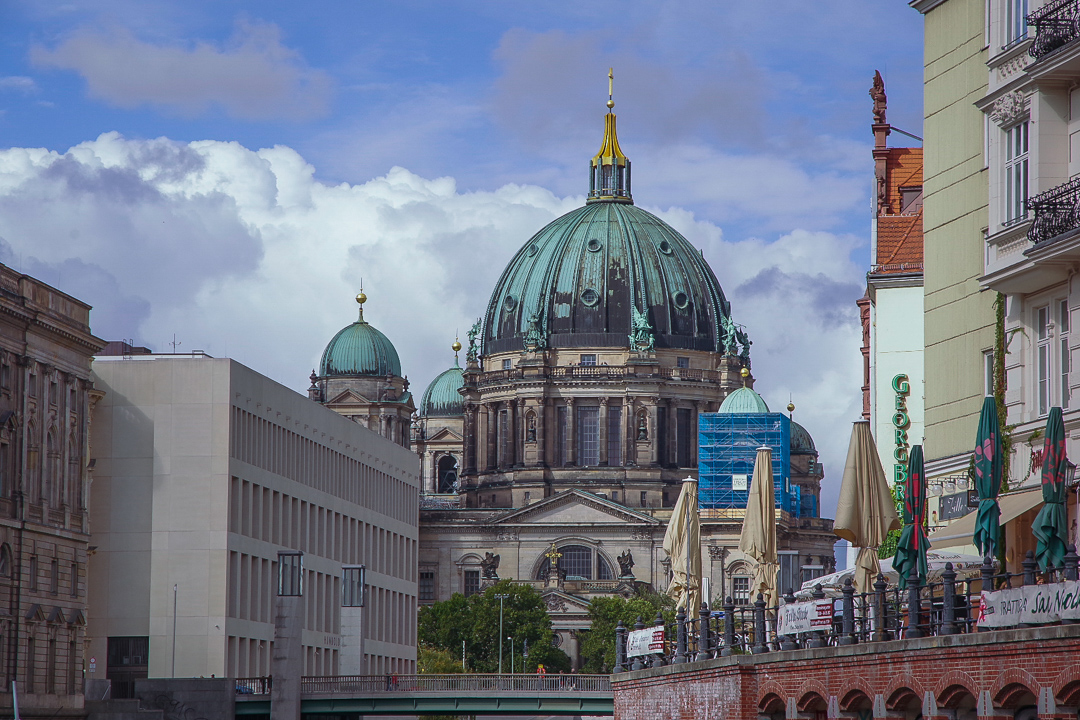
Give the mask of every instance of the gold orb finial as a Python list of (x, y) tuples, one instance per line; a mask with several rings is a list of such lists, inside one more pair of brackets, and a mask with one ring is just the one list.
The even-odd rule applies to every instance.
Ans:
[(613, 100), (613, 68), (609, 68), (609, 72), (608, 76), (609, 82), (609, 99), (605, 105), (609, 108), (609, 112), (613, 108), (615, 104)]
[(358, 304), (362, 305), (366, 302), (367, 298), (366, 294), (362, 291), (356, 295), (355, 299)]
[(461, 350), (462, 346), (458, 339), (455, 339), (454, 343), (452, 344), (452, 348), (455, 353), (459, 352)]
[(794, 411), (796, 407), (794, 403), (793, 402), (789, 402), (787, 406), (787, 409), (789, 413), (793, 412)]
[(740, 370), (740, 373), (741, 377), (745, 378), (749, 377), (750, 373), (750, 371), (745, 367)]

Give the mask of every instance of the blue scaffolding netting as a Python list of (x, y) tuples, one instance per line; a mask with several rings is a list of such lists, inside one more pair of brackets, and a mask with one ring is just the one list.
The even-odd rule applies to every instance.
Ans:
[(775, 506), (797, 517), (804, 514), (800, 488), (790, 482), (790, 420), (780, 413), (728, 414), (704, 413), (699, 415), (699, 505), (704, 508), (746, 508), (758, 448), (765, 445), (772, 450)]

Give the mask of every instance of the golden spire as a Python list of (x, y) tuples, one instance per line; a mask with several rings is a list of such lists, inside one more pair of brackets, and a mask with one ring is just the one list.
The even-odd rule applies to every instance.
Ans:
[(613, 69), (609, 69), (608, 77), (609, 83), (609, 98), (606, 104), (608, 109), (604, 122), (605, 129), (601, 148), (590, 162), (590, 185), (589, 200), (616, 200), (624, 202), (632, 202), (630, 188), (630, 162), (619, 146), (616, 129), (616, 116), (612, 111), (614, 106), (613, 93)]
[(455, 354), (455, 366), (459, 365), (458, 364), (458, 354), (462, 347), (462, 345), (456, 335), (454, 343), (451, 346)]
[(613, 68), (609, 68), (609, 72), (608, 76), (609, 82), (609, 99), (607, 102), (607, 106), (609, 109), (609, 114), (613, 108), (615, 104), (613, 100)]
[(743, 387), (746, 387), (747, 380), (750, 374), (750, 372), (745, 366), (739, 371), (743, 381)]
[(361, 278), (360, 288), (360, 292), (356, 295), (355, 299), (359, 306), (359, 322), (363, 322), (363, 304), (366, 302), (367, 298), (366, 294), (363, 291), (363, 283)]

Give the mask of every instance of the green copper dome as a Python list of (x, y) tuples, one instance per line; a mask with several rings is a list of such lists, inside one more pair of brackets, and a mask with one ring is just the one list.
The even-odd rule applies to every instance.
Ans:
[(462, 416), (464, 412), (464, 401), (462, 396), (458, 391), (463, 385), (463, 371), (455, 360), (455, 365), (440, 374), (429, 384), (422, 397), (420, 408), (420, 414), (425, 417), (447, 417)]
[(790, 425), (790, 444), (792, 453), (807, 454), (816, 454), (817, 452), (812, 438), (806, 429), (796, 422), (792, 421)]
[(718, 412), (722, 414), (753, 414), (768, 413), (769, 409), (764, 400), (753, 390), (747, 387), (737, 389), (728, 395), (720, 406)]
[[(393, 345), (385, 335), (364, 320), (362, 306), (358, 321), (340, 330), (331, 340), (323, 352), (320, 364), (319, 375), (323, 377), (332, 376), (384, 376), (391, 375), (401, 377), (401, 368), (398, 355)], [(367, 299), (363, 292), (356, 299), (362, 304)]]

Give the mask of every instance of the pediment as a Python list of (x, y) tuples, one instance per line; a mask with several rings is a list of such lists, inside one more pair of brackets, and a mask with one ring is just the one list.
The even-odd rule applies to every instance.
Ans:
[(368, 405), (372, 402), (359, 393), (350, 388), (343, 391), (333, 398), (325, 403), (327, 406), (340, 405)]
[(586, 600), (555, 589), (550, 589), (542, 593), (542, 597), (548, 610), (549, 614), (588, 614), (591, 604)]
[(570, 490), (509, 513), (493, 521), (493, 525), (557, 524), (566, 526), (581, 525), (643, 526), (648, 527), (661, 525), (660, 521), (594, 494), (579, 490)]
[(462, 442), (463, 438), (461, 434), (455, 432), (448, 428), (441, 428), (432, 435), (425, 438), (425, 442), (429, 443), (436, 442)]

